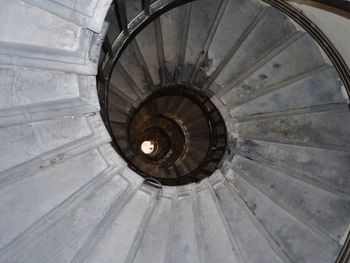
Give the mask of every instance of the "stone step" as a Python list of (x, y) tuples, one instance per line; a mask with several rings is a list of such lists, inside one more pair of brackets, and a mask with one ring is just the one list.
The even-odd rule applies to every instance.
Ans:
[[(86, 75), (96, 75), (99, 50), (99, 46), (104, 36), (103, 29), (101, 34), (78, 26), (55, 15), (51, 14), (29, 4), (15, 0), (10, 2), (2, 0), (2, 12), (0, 12), (0, 18), (4, 23), (0, 30), (0, 64), (56, 70), (61, 71), (78, 73)], [(17, 30), (11, 30), (14, 26)], [(11, 16), (7, 15), (11, 12)]]
[(0, 66), (0, 77), (2, 80), (2, 87), (0, 91), (0, 127), (23, 124), (30, 122), (53, 119), (65, 116), (74, 116), (98, 112), (100, 108), (96, 92), (96, 82), (95, 77), (62, 72), (29, 68)]

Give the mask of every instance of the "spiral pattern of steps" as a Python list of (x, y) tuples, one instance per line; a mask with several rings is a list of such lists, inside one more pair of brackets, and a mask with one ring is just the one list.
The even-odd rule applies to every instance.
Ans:
[[(127, 104), (122, 97), (116, 96), (119, 92), (114, 90), (119, 86), (111, 83), (110, 86), (111, 90), (108, 102), (108, 113), (112, 135), (116, 144), (116, 149), (136, 172), (146, 178), (156, 180), (165, 185), (182, 185), (199, 181), (211, 175), (218, 167), (226, 149), (227, 137), (225, 123), (215, 105), (211, 103), (210, 98), (198, 90), (180, 86), (163, 88), (158, 90), (148, 97), (135, 109)], [(151, 143), (149, 152), (145, 152), (142, 148), (147, 142)], [(122, 113), (125, 118), (118, 118)]]
[[(199, 0), (191, 2), (182, 0), (141, 1), (81, 0), (0, 0), (0, 168), (0, 263), (67, 263), (182, 262), (215, 263), (334, 262), (348, 240), (350, 217), (350, 123), (349, 100), (342, 77), (333, 61), (306, 31), (278, 9), (258, 0)], [(219, 152), (209, 173), (195, 181), (164, 185), (139, 175), (129, 162), (129, 147), (120, 147), (123, 136), (131, 132), (125, 124), (134, 111), (142, 112), (142, 104), (155, 93), (172, 88), (194, 89), (207, 96), (223, 118), (228, 135), (225, 139), (225, 154)], [(185, 98), (177, 99), (171, 96), (158, 105), (156, 113), (147, 105), (143, 118), (133, 124), (138, 129), (148, 125), (153, 128), (155, 115), (168, 110), (182, 119), (189, 104)], [(182, 159), (181, 164), (191, 171), (195, 158), (203, 159), (199, 144), (192, 148), (199, 150)], [(191, 112), (194, 124), (191, 134), (197, 131), (196, 116)], [(151, 169), (144, 165), (141, 170), (149, 174)], [(158, 173), (161, 179), (172, 175)]]

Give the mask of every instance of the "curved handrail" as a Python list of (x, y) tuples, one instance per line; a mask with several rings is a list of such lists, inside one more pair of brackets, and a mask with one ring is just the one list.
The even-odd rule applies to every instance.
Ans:
[[(331, 42), (315, 24), (302, 13), (298, 10), (289, 4), (284, 0), (262, 0), (265, 2), (275, 7), (290, 17), (295, 21), (309, 33), (317, 42), (330, 58), (334, 66), (337, 70), (343, 82), (348, 95), (350, 98), (350, 72), (349, 68), (340, 54)], [(350, 233), (349, 233), (341, 250), (341, 251), (336, 260), (335, 263), (346, 263), (350, 262)], [(328, 3), (331, 5), (332, 0), (325, 0), (323, 1)], [(314, 2), (319, 2), (323, 0), (312, 0)]]
[(263, 1), (279, 10), (284, 13), (301, 26), (319, 45), (324, 51), (330, 59), (334, 66), (338, 72), (343, 82), (348, 95), (350, 98), (350, 70), (348, 66), (338, 51), (331, 42), (328, 38), (309, 18), (296, 8), (291, 5), (284, 0), (261, 0)]
[[(108, 121), (109, 119), (108, 101), (109, 95), (109, 90), (108, 85), (114, 67), (124, 50), (140, 31), (158, 17), (164, 13), (176, 7), (196, 0), (159, 0), (151, 4), (150, 0), (142, 0), (143, 4), (144, 10), (130, 22), (127, 18), (125, 0), (117, 0), (114, 5), (118, 5), (117, 15), (119, 18), (119, 25), (122, 32), (113, 42), (107, 39), (105, 44), (107, 52), (99, 72), (102, 85), (99, 96), (102, 110), (102, 116), (105, 122), (105, 124), (110, 133), (113, 134), (112, 130)], [(208, 109), (205, 108), (212, 102), (208, 101), (208, 100), (197, 102), (197, 103), (203, 111), (210, 115), (206, 116), (210, 122), (210, 128), (211, 135), (210, 146), (204, 160), (196, 169), (186, 176), (186, 179), (191, 180), (187, 183), (199, 181), (202, 177), (198, 177), (194, 176), (201, 173), (206, 174), (212, 173), (207, 170), (207, 166), (212, 163), (221, 160), (225, 152), (227, 140), (225, 123), (222, 118), (214, 123)], [(129, 163), (131, 169), (133, 169), (144, 177), (150, 177), (150, 175), (144, 173)], [(115, 140), (113, 140), (113, 145), (124, 158), (126, 159)], [(225, 147), (221, 147), (219, 141), (214, 138), (219, 137), (221, 141), (224, 135)], [(219, 130), (215, 127), (220, 127), (225, 131), (223, 136)], [(169, 180), (163, 179), (163, 183)]]
[[(108, 62), (108, 53), (103, 62), (103, 68), (105, 69), (100, 76), (103, 81), (108, 81), (111, 75), (108, 75), (125, 48), (136, 35), (145, 27), (162, 14), (178, 6), (196, 0), (160, 0), (156, 1), (152, 4), (153, 0), (141, 0), (144, 8), (143, 12), (137, 16), (134, 20), (130, 22), (126, 19), (125, 0), (115, 0), (114, 2), (123, 9), (118, 16), (124, 20), (121, 22), (123, 31), (112, 45), (110, 51), (114, 58), (113, 64)], [(340, 54), (328, 38), (310, 19), (297, 9), (291, 5), (285, 0), (261, 0), (276, 8), (284, 13), (299, 24), (304, 30), (310, 34), (329, 57), (337, 70), (343, 82), (349, 97), (350, 97), (350, 72), (349, 68)], [(334, 7), (342, 11), (350, 12), (350, 2), (343, 0), (309, 0), (310, 2), (319, 3)], [(336, 261), (336, 263), (344, 263), (349, 262), (350, 256), (350, 232)], [(101, 106), (102, 110), (108, 103), (108, 89), (105, 89), (102, 95)], [(107, 129), (111, 130), (109, 124), (105, 122)], [(108, 115), (109, 112), (103, 112)]]
[(349, 1), (341, 0), (308, 0), (311, 2), (315, 2), (331, 6), (344, 11), (349, 12), (350, 12), (350, 3)]

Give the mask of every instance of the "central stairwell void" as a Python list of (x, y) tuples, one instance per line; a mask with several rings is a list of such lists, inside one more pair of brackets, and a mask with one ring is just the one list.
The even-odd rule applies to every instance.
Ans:
[[(122, 77), (113, 75), (109, 84), (110, 90), (108, 97), (108, 116), (106, 120), (111, 128), (111, 134), (114, 139), (117, 151), (129, 164), (136, 172), (146, 178), (156, 180), (165, 185), (181, 185), (199, 181), (211, 175), (217, 168), (225, 152), (227, 136), (225, 124), (219, 112), (207, 96), (197, 89), (177, 86), (158, 89), (145, 98), (140, 97), (142, 101), (137, 107), (127, 98), (122, 96), (117, 87), (128, 87), (117, 81)], [(123, 91), (128, 95), (132, 94), (132, 90)]]
[[(173, 194), (171, 210), (177, 215), (169, 224), (176, 224), (171, 242), (165, 249), (173, 248), (166, 256), (174, 262), (241, 262), (333, 262), (339, 252), (340, 242), (348, 228), (350, 211), (349, 194), (349, 121), (350, 114), (345, 88), (331, 61), (309, 33), (286, 15), (285, 5), (271, 7), (260, 1), (215, 1), (196, 1), (173, 8), (169, 11), (158, 1), (150, 7), (139, 1), (126, 1), (124, 6), (112, 5), (106, 19), (109, 25), (100, 60), (99, 91), (103, 118), (113, 138), (116, 150), (128, 163), (129, 167), (156, 185), (185, 185), (184, 187), (166, 189)], [(151, 142), (153, 152), (144, 154), (141, 147), (143, 142)], [(143, 20), (145, 15), (150, 17), (148, 22), (139, 27), (133, 25)], [(148, 238), (157, 238), (157, 234), (151, 231)], [(146, 251), (153, 246), (144, 244)], [(126, 21), (131, 21), (128, 27)]]
[(61, 0), (0, 0), (0, 183), (0, 263), (268, 263), (345, 263), (349, 259), (350, 187), (350, 115), (349, 104), (350, 72), (339, 52), (316, 25), (291, 4), (283, 0), (115, 0)]

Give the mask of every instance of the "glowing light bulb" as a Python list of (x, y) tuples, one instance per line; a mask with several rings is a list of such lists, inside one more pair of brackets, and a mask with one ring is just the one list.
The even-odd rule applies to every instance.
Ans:
[(144, 141), (141, 145), (141, 149), (144, 154), (151, 154), (153, 153), (155, 149), (155, 145), (154, 142), (150, 141)]

